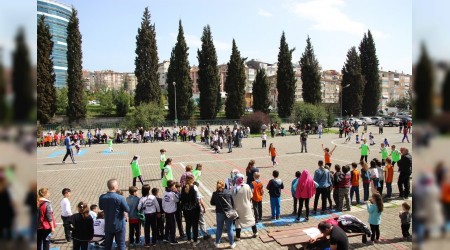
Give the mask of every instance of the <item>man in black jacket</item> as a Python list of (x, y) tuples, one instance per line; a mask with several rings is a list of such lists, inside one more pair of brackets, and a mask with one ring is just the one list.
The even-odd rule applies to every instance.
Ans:
[(401, 148), (400, 151), (402, 155), (400, 160), (397, 163), (399, 167), (400, 174), (398, 178), (399, 198), (402, 199), (406, 199), (409, 197), (410, 193), (410, 177), (412, 173), (412, 157), (409, 153), (409, 150), (406, 148)]

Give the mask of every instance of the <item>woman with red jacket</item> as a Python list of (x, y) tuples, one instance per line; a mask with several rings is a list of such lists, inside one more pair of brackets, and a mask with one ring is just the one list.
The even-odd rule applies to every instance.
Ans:
[(298, 215), (296, 219), (298, 221), (300, 221), (300, 219), (303, 207), (303, 202), (305, 205), (306, 212), (305, 217), (305, 221), (309, 221), (309, 203), (310, 199), (314, 196), (316, 192), (316, 188), (315, 183), (312, 177), (309, 173), (308, 170), (303, 170), (303, 171), (298, 181), (295, 197), (300, 200), (299, 201), (299, 206)]
[(38, 195), (37, 206), (39, 213), (38, 212), (37, 241), (37, 250), (50, 250), (50, 241), (47, 239), (50, 233), (54, 234), (56, 225), (55, 222), (53, 212), (49, 198), (50, 194), (48, 188), (42, 188), (38, 190)]

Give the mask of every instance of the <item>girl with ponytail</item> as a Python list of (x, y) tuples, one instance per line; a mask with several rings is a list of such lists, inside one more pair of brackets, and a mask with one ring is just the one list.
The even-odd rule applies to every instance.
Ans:
[(78, 212), (70, 217), (68, 222), (71, 226), (73, 242), (73, 250), (87, 250), (89, 243), (92, 239), (94, 234), (93, 220), (89, 213), (89, 209), (88, 205), (84, 202), (79, 202), (77, 206)]
[(49, 198), (50, 194), (48, 188), (42, 188), (38, 190), (37, 199), (38, 216), (37, 243), (37, 250), (50, 250), (50, 241), (47, 239), (49, 234), (52, 233), (52, 235), (55, 231), (56, 224), (55, 223), (53, 212)]

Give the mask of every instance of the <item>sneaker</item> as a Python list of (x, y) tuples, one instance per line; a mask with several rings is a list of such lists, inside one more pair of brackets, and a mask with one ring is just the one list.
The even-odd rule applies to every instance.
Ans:
[(192, 245), (195, 247), (196, 246), (201, 242), (199, 241), (194, 241)]
[(192, 242), (192, 240), (187, 240), (186, 242), (187, 244), (191, 244)]
[(216, 248), (220, 248), (220, 243), (214, 243), (214, 245)]
[(256, 233), (253, 234), (254, 239), (255, 238), (259, 235), (257, 231)]
[(280, 218), (280, 216), (278, 216), (277, 215), (276, 220), (279, 220)]
[(307, 222), (309, 221), (309, 218), (307, 216), (304, 221)]
[(156, 246), (157, 245), (156, 241), (155, 243), (152, 243), (151, 246)]
[(232, 243), (234, 244), (230, 245), (230, 248), (233, 249), (236, 247), (236, 243)]
[(169, 239), (165, 238), (163, 240), (164, 243), (169, 243), (170, 242)]
[(75, 161), (73, 161), (73, 164), (77, 164), (77, 162)]
[(300, 221), (300, 217), (298, 217), (294, 220), (299, 221)]
[(150, 244), (146, 244), (145, 243), (144, 248), (150, 248)]
[(374, 242), (372, 241), (367, 241), (367, 244), (370, 245), (374, 245)]
[(174, 245), (179, 244), (179, 242), (175, 240), (175, 241), (170, 242), (170, 245)]

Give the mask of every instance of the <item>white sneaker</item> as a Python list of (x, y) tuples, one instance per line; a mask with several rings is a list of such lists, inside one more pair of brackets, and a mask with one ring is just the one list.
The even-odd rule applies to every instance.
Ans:
[(194, 241), (192, 245), (194, 246), (194, 247), (198, 245), (200, 242), (201, 241), (196, 241), (195, 243)]
[(233, 249), (236, 247), (236, 243), (232, 243), (234, 244), (230, 245), (230, 248)]
[(220, 248), (220, 243), (214, 243), (214, 245), (216, 248)]

